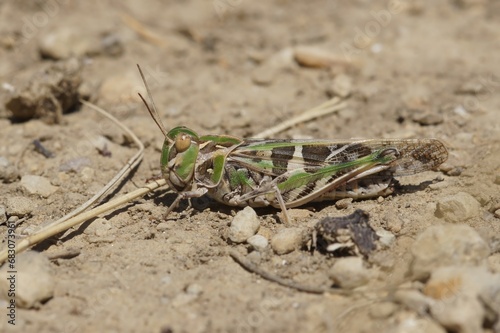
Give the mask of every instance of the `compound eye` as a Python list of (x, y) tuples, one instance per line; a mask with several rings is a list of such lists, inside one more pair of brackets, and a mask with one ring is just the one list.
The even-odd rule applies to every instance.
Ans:
[(184, 152), (185, 151), (190, 147), (191, 143), (191, 137), (188, 135), (183, 133), (178, 135), (177, 134), (175, 141), (175, 147), (178, 153)]

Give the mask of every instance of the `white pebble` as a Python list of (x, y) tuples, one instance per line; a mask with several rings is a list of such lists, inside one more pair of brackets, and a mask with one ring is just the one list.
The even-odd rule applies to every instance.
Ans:
[(458, 332), (468, 333), (481, 332), (485, 314), (485, 311), (478, 297), (478, 290), (481, 284), (486, 283), (484, 279), (486, 271), (479, 268), (446, 267), (438, 269), (432, 273), (431, 277), (424, 289), (424, 293), (435, 300), (430, 306), (430, 312), (433, 318), (445, 328)]
[(394, 301), (395, 301), (403, 305), (409, 309), (417, 313), (422, 314), (427, 313), (431, 303), (432, 303), (432, 299), (423, 295), (420, 291), (412, 289), (400, 289), (395, 292), (394, 297)]
[(338, 96), (342, 98), (346, 98), (347, 97), (351, 94), (352, 88), (352, 79), (348, 76), (344, 74), (339, 74), (332, 80), (331, 85), (327, 91), (328, 94), (332, 96)]
[(399, 233), (401, 230), (403, 226), (403, 222), (399, 216), (394, 212), (390, 211), (392, 212), (387, 213), (384, 219), (386, 223), (387, 227), (387, 229), (393, 233)]
[(430, 227), (417, 237), (411, 248), (412, 259), (411, 268), (414, 277), (419, 278), (428, 276), (434, 270), (439, 267), (454, 265), (479, 265), (484, 264), (490, 252), (488, 245), (479, 235), (474, 229), (466, 225), (441, 225)]
[(359, 257), (348, 257), (344, 258), (341, 258), (337, 260), (329, 271), (329, 275), (335, 284), (342, 288), (349, 289), (353, 289), (364, 285), (373, 277), (373, 273), (368, 269), (364, 265), (363, 260)]
[(275, 253), (280, 254), (278, 255), (289, 253), (301, 247), (303, 243), (303, 230), (300, 228), (287, 228), (280, 230), (277, 234), (272, 237), (271, 241), (271, 245)]
[(431, 315), (444, 327), (455, 332), (470, 333), (482, 332), (482, 323), (484, 315), (484, 309), (481, 303), (477, 298), (465, 297), (455, 298), (452, 302), (446, 304), (446, 307), (440, 306), (436, 306), (435, 310), (431, 306)]
[(172, 228), (172, 223), (165, 222), (161, 222), (156, 226), (156, 230), (160, 232), (164, 232)]
[(377, 236), (379, 237), (379, 242), (383, 247), (387, 248), (391, 247), (394, 243), (396, 239), (395, 235), (389, 231), (388, 231), (384, 229), (380, 229), (376, 231)]
[(463, 192), (459, 192), (459, 193), (442, 198), (438, 201), (436, 210), (435, 214), (436, 216), (444, 219), (448, 222), (456, 223), (457, 222), (462, 222), (467, 220), (478, 215), (479, 213), (480, 204), (474, 197), (467, 193)]
[(82, 182), (86, 183), (86, 184), (91, 182), (95, 180), (95, 170), (92, 168), (85, 166), (82, 170), (80, 174), (80, 175)]
[(15, 166), (16, 165), (11, 164), (9, 160), (2, 156), (0, 156), (0, 178), (2, 181), (6, 183), (10, 183), (16, 181), (18, 177), (18, 172)]
[(0, 225), (6, 222), (7, 221), (6, 212), (6, 207), (2, 205), (0, 205)]
[(89, 226), (84, 230), (84, 234), (92, 236), (102, 237), (107, 235), (112, 228), (112, 226), (106, 219), (102, 218), (99, 218), (89, 224)]
[(271, 85), (275, 78), (277, 74), (277, 70), (274, 66), (264, 64), (258, 67), (252, 72), (252, 76), (251, 77), (253, 82), (258, 85), (262, 85), (264, 86)]
[(175, 296), (171, 303), (173, 307), (181, 307), (186, 305), (194, 301), (198, 298), (200, 297), (203, 292), (203, 290), (201, 286), (197, 284), (190, 284), (185, 288), (184, 292), (179, 294)]
[(39, 48), (40, 53), (45, 57), (57, 60), (66, 59), (73, 56), (77, 57), (88, 56), (94, 56), (100, 54), (116, 55), (123, 52), (123, 46), (120, 40), (115, 35), (109, 35), (103, 38), (97, 32), (87, 31), (78, 27), (78, 23), (72, 27), (67, 27), (48, 33), (40, 39)]
[(9, 166), (10, 165), (11, 165), (8, 159), (2, 156), (0, 156), (0, 168), (5, 168)]
[(7, 273), (7, 270), (11, 270), (8, 265), (4, 265), (0, 270), (0, 276), (3, 276), (0, 280), (0, 297), (6, 299), (7, 293), (11, 286), (11, 282), (15, 282), (16, 306), (23, 308), (30, 308), (39, 306), (41, 302), (45, 301), (53, 297), (55, 284), (51, 271), (50, 262), (44, 255), (34, 251), (30, 251), (16, 255), (13, 269), (17, 271), (15, 275), (15, 280), (11, 281), (7, 278), (13, 274)]
[(427, 317), (423, 314), (419, 315), (418, 314), (405, 311), (401, 311), (395, 316), (389, 320), (395, 326), (391, 326), (387, 332), (396, 333), (419, 333), (423, 332), (428, 333), (446, 333), (446, 330), (442, 328), (439, 324)]
[(185, 288), (186, 294), (195, 295), (193, 296), (198, 296), (202, 294), (203, 290), (202, 286), (198, 284), (194, 283), (192, 284), (190, 284)]
[(12, 216), (17, 216), (21, 217), (30, 214), (35, 206), (34, 202), (28, 198), (19, 196), (15, 196), (13, 197), (8, 197), (6, 200), (6, 206), (7, 214)]
[(248, 244), (250, 244), (256, 251), (263, 252), (267, 248), (269, 243), (267, 239), (264, 236), (260, 235), (254, 235), (247, 239)]
[(247, 239), (256, 234), (260, 226), (260, 221), (258, 217), (252, 207), (246, 207), (237, 213), (233, 219), (230, 226), (229, 231), (229, 239), (236, 243), (241, 243), (246, 241)]
[(382, 302), (378, 304), (377, 305), (377, 306), (370, 309), (369, 312), (371, 317), (377, 319), (384, 319), (388, 318), (394, 314), (397, 310), (398, 309), (398, 305), (394, 303), (390, 302)]
[(20, 184), (23, 189), (29, 194), (34, 194), (39, 195), (46, 198), (53, 194), (58, 188), (58, 187), (52, 185), (48, 179), (44, 177), (33, 175), (26, 175), (21, 178)]

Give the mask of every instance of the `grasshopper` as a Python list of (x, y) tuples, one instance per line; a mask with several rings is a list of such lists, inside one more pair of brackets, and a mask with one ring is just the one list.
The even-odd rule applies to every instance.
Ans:
[(199, 135), (194, 131), (182, 125), (167, 131), (160, 119), (148, 85), (140, 67), (138, 67), (152, 106), (139, 94), (150, 114), (165, 137), (160, 160), (162, 174), (170, 188), (179, 194), (167, 211), (167, 215), (179, 204), (180, 200), (206, 196), (226, 205), (241, 207), (247, 206), (256, 207), (273, 206), (282, 210), (286, 224), (289, 220), (287, 209), (303, 205), (313, 201), (332, 200), (348, 197), (358, 199), (390, 195), (394, 191), (395, 177), (413, 174), (433, 169), (443, 163), (448, 157), (447, 149), (438, 139), (309, 140), (263, 139), (243, 139), (227, 135)]

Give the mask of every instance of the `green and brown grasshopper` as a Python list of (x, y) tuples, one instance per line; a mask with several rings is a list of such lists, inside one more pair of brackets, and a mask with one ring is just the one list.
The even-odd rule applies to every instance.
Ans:
[(435, 139), (341, 140), (294, 140), (272, 139), (243, 139), (226, 135), (208, 135), (200, 136), (191, 129), (181, 126), (167, 131), (160, 119), (143, 73), (139, 67), (152, 106), (140, 95), (148, 110), (165, 137), (161, 157), (161, 171), (170, 188), (179, 194), (167, 211), (167, 215), (182, 200), (206, 195), (226, 205), (242, 207), (246, 206), (259, 207), (272, 206), (283, 210), (285, 222), (289, 220), (286, 210), (295, 207), (314, 201), (331, 200), (348, 197), (357, 199), (388, 195), (394, 191), (394, 177), (413, 174), (436, 168), (448, 158), (447, 150), (441, 142)]

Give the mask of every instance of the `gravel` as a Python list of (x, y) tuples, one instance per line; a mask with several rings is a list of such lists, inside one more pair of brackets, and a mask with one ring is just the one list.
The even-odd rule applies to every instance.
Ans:
[(246, 241), (252, 236), (256, 234), (259, 229), (260, 225), (260, 221), (256, 213), (253, 208), (249, 207), (245, 207), (244, 209), (239, 211), (235, 216), (232, 221), (229, 230), (229, 239), (233, 242), (238, 243), (242, 243)]
[(25, 197), (19, 196), (14, 196), (6, 198), (6, 211), (8, 215), (22, 217), (31, 213), (34, 207), (35, 207), (35, 203), (30, 199)]
[(478, 215), (479, 213), (480, 203), (471, 195), (467, 193), (463, 192), (459, 192), (459, 193), (441, 198), (438, 202), (435, 214), (438, 217), (442, 218), (448, 222), (463, 222)]
[(255, 236), (251, 236), (247, 241), (256, 251), (261, 252), (265, 251), (267, 248), (269, 244), (269, 241), (264, 236), (260, 235), (253, 235)]
[(55, 282), (51, 270), (50, 262), (46, 256), (40, 253), (33, 251), (29, 251), (15, 256), (14, 268), (9, 268), (9, 265), (4, 265), (0, 270), (0, 275), (5, 278), (0, 279), (0, 297), (5, 298), (12, 282), (7, 279), (11, 274), (6, 271), (13, 270), (17, 271), (14, 282), (15, 282), (16, 306), (23, 308), (28, 308), (37, 307), (43, 302), (53, 297), (55, 286)]
[(6, 207), (2, 205), (0, 205), (0, 225), (6, 222), (7, 221), (6, 212)]
[(275, 235), (271, 238), (271, 246), (275, 253), (280, 255), (289, 253), (301, 247), (303, 243), (304, 237), (304, 230), (301, 228), (286, 228), (281, 230)]
[(366, 284), (374, 276), (373, 272), (366, 268), (361, 257), (347, 257), (345, 258), (341, 258), (336, 261), (330, 270), (329, 273), (330, 278), (333, 280), (334, 284), (342, 288), (349, 289), (353, 289), (361, 286)]
[(50, 183), (50, 180), (44, 177), (33, 175), (24, 175), (21, 179), (20, 184), (24, 191), (30, 194), (39, 195), (45, 198), (47, 198), (51, 195), (56, 191), (57, 191), (58, 187), (54, 186)]
[(466, 225), (441, 225), (430, 227), (426, 230), (416, 239), (411, 248), (412, 261), (411, 266), (411, 270), (414, 277), (419, 278), (426, 277), (439, 267), (454, 265), (459, 265), (478, 266), (484, 264), (490, 253), (489, 247), (485, 240), (472, 228)]
[(442, 326), (450, 330), (466, 333), (481, 332), (486, 313), (486, 308), (480, 300), (480, 295), (492, 295), (492, 289), (499, 290), (500, 282), (500, 274), (493, 274), (489, 272), (485, 266), (477, 267), (450, 266), (439, 268), (433, 271), (430, 278), (422, 292), (434, 301), (430, 304), (430, 313)]

